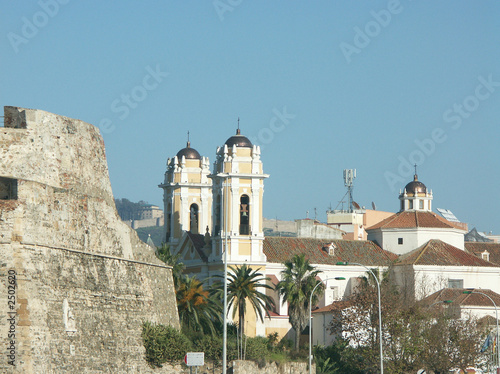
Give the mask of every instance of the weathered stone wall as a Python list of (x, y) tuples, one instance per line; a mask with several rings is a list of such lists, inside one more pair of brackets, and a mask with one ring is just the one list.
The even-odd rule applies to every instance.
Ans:
[(171, 270), (155, 257), (151, 248), (139, 240), (135, 232), (120, 220), (115, 208), (108, 173), (103, 141), (97, 128), (82, 122), (42, 111), (5, 107), (5, 128), (0, 129), (0, 189), (0, 262), (0, 372), (31, 373), (119, 373), (178, 372), (179, 368), (150, 369), (145, 361), (141, 335), (143, 320), (179, 326)]
[[(300, 362), (289, 362), (281, 364), (274, 363), (267, 363), (265, 366), (261, 367), (256, 363), (252, 361), (235, 360), (231, 362), (228, 371), (229, 374), (309, 374), (308, 363)], [(316, 369), (315, 365), (312, 365), (312, 372), (315, 373)]]

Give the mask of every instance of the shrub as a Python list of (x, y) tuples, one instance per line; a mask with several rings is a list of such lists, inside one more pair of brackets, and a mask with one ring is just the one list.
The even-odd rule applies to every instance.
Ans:
[(142, 334), (143, 341), (146, 351), (146, 361), (152, 366), (162, 367), (162, 364), (183, 359), (184, 355), (191, 350), (191, 344), (187, 337), (173, 327), (148, 322), (144, 322)]
[(214, 337), (206, 335), (199, 339), (195, 343), (195, 350), (199, 352), (205, 352), (205, 359), (216, 363), (222, 360), (222, 348), (223, 342), (221, 337)]
[(248, 360), (254, 360), (256, 361), (265, 359), (269, 355), (268, 344), (268, 339), (264, 337), (259, 336), (246, 339), (246, 351), (245, 358)]

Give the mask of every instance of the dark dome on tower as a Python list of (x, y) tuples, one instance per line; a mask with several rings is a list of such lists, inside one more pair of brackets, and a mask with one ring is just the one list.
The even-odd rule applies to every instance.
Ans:
[(188, 140), (187, 145), (187, 146), (179, 151), (176, 156), (178, 157), (180, 163), (183, 155), (186, 159), (201, 159), (201, 157), (199, 153), (196, 149), (190, 147), (190, 143)]
[(422, 182), (418, 181), (418, 177), (416, 173), (414, 176), (414, 180), (406, 185), (405, 188), (407, 194), (413, 194), (411, 195), (420, 194), (426, 194), (427, 192), (427, 188)]
[(236, 135), (230, 137), (225, 143), (228, 147), (229, 148), (231, 148), (234, 144), (238, 147), (243, 147), (252, 148), (252, 144), (248, 138), (240, 134), (240, 130), (238, 129), (236, 133)]

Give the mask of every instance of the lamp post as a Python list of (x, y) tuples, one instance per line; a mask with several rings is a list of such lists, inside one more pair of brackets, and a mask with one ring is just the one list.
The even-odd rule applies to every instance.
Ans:
[[(318, 282), (313, 289), (310, 296), (309, 305), (309, 374), (312, 374), (312, 298), (317, 287), (322, 284), (322, 282)], [(332, 279), (339, 280), (345, 280), (345, 278), (343, 277), (331, 277), (324, 280), (325, 282)]]
[(471, 289), (473, 290), (467, 290), (462, 292), (465, 294), (471, 294), (475, 293), (476, 294), (480, 294), (488, 298), (493, 304), (495, 309), (496, 319), (496, 325), (497, 345), (497, 372), (500, 372), (500, 351), (499, 342), (500, 344), (499, 336), (499, 332), (498, 313), (497, 306), (493, 299), (485, 293)]
[(427, 308), (429, 308), (435, 305), (443, 303), (444, 304), (450, 304), (454, 301), (450, 300), (443, 300), (441, 301), (437, 301), (429, 305)]
[(378, 279), (372, 271), (367, 267), (366, 266), (359, 263), (339, 262), (337, 262), (337, 265), (344, 265), (342, 266), (353, 265), (360, 266), (364, 268), (373, 276), (377, 284), (378, 296), (379, 321), (379, 339), (380, 361), (380, 370), (381, 374), (385, 373), (384, 372), (383, 359), (383, 352), (382, 329), (382, 322), (381, 305), (381, 301), (380, 284)]
[[(227, 370), (227, 272), (227, 258), (228, 236), (228, 222), (228, 216), (227, 212), (228, 208), (227, 199), (227, 182), (228, 174), (219, 174), (223, 181), (222, 184), (222, 197), (223, 207), (220, 208), (223, 209), (224, 229), (224, 255), (223, 259), (224, 265), (224, 293), (223, 302), (224, 306), (223, 315), (223, 350), (222, 357), (223, 355), (222, 373), (226, 374)], [(226, 193), (224, 193), (224, 187), (226, 187)]]

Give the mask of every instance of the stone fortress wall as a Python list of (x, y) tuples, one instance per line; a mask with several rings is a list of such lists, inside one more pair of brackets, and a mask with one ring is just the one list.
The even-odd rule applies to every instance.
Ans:
[(38, 110), (4, 107), (4, 127), (0, 129), (0, 372), (4, 373), (125, 373), (174, 372), (172, 368), (153, 370), (146, 364), (141, 336), (143, 320), (179, 326), (171, 270), (155, 257), (151, 248), (139, 240), (135, 232), (120, 220), (115, 208), (108, 172), (103, 140), (97, 128), (84, 122)]

